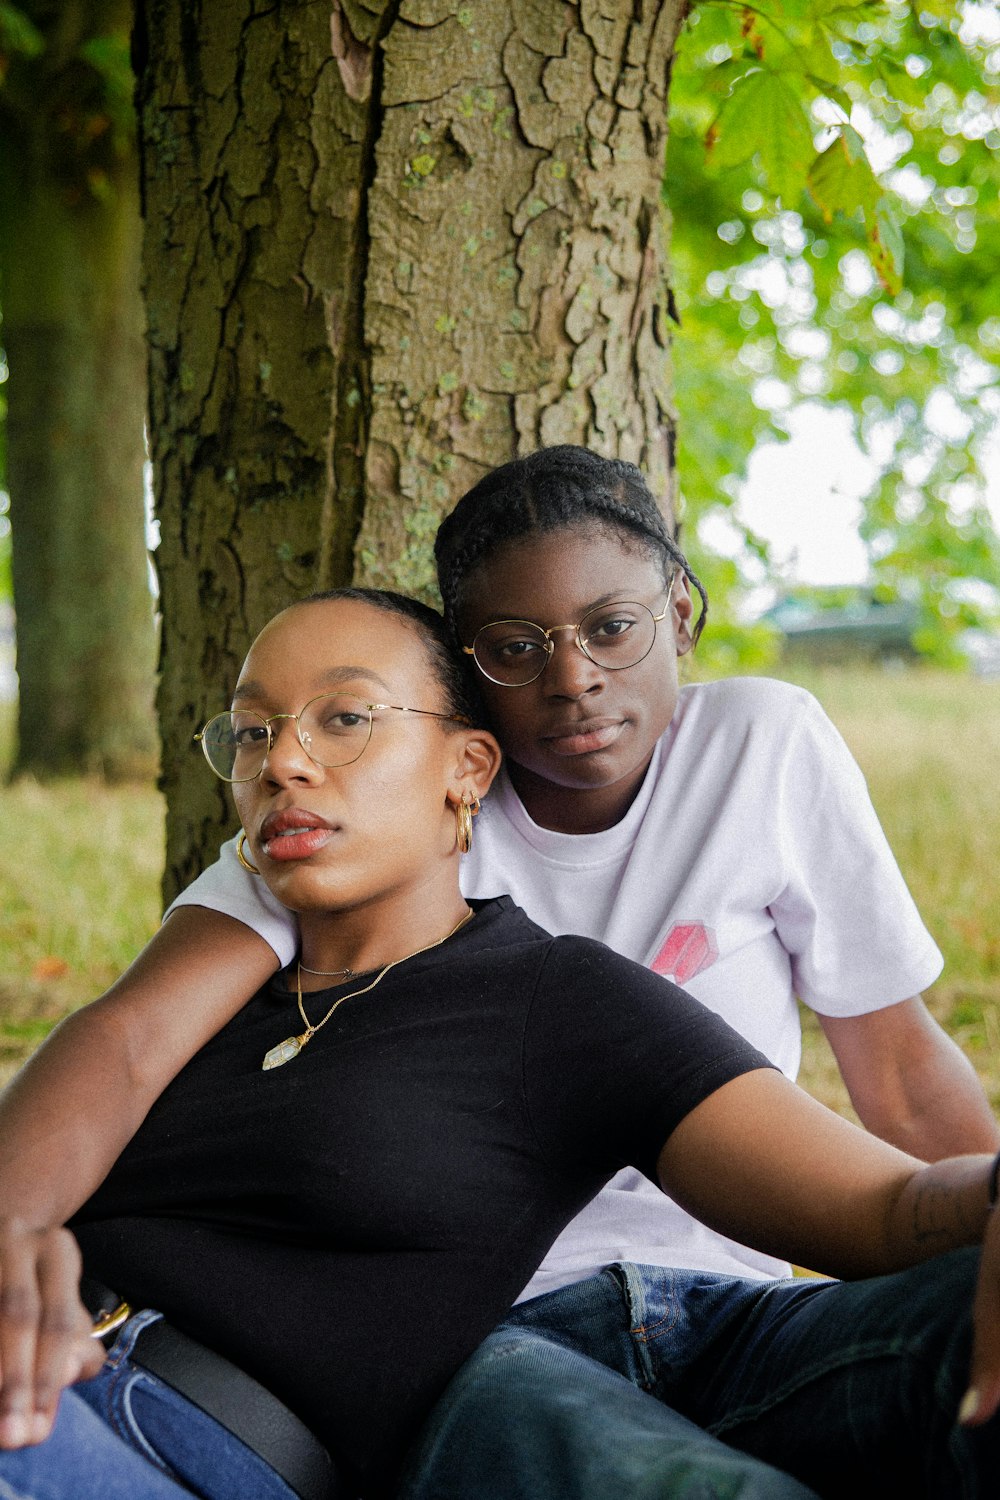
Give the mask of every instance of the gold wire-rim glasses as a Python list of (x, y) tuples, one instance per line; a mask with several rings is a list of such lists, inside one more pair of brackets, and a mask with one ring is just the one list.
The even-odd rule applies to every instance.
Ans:
[[(626, 670), (644, 660), (652, 651), (656, 638), (656, 626), (669, 614), (676, 571), (671, 577), (667, 589), (667, 599), (663, 610), (657, 615), (643, 601), (632, 599), (619, 599), (595, 606), (586, 612), (579, 622), (544, 628), (536, 622), (519, 618), (508, 618), (489, 621), (478, 629), (471, 645), (461, 647), (464, 654), (473, 656), (477, 667), (487, 679), (497, 685), (507, 687), (528, 686), (542, 675), (553, 656), (555, 648), (552, 635), (569, 630), (574, 632), (576, 645), (588, 659), (603, 670), (612, 671)], [(653, 631), (646, 649), (629, 662), (617, 663), (603, 662), (594, 656), (582, 634), (583, 629), (588, 619), (611, 610), (636, 606), (647, 613), (653, 625)], [(545, 651), (536, 672), (516, 681), (504, 680), (488, 670), (478, 655), (480, 638), (488, 631), (510, 626), (524, 626), (537, 633), (537, 644)]]
[[(374, 721), (372, 715), (374, 711), (393, 711), (430, 717), (471, 727), (473, 722), (464, 715), (444, 713), (388, 703), (368, 702), (350, 694), (324, 693), (311, 698), (296, 715), (285, 712), (265, 716), (251, 709), (231, 709), (213, 716), (193, 737), (193, 741), (200, 744), (210, 769), (220, 779), (230, 784), (244, 784), (258, 778), (274, 745), (276, 736), (271, 726), (276, 720), (285, 719), (294, 721), (299, 745), (310, 760), (326, 769), (335, 769), (352, 764), (361, 758), (372, 739)], [(364, 712), (367, 719), (367, 731), (355, 741), (352, 735), (350, 741), (359, 747), (345, 758), (329, 761), (320, 759), (303, 737), (302, 718), (316, 705), (326, 700), (353, 705)], [(260, 741), (260, 763), (250, 776), (227, 776), (212, 759), (212, 742), (209, 732), (214, 724), (232, 723), (236, 714), (252, 720), (266, 731), (266, 745)]]

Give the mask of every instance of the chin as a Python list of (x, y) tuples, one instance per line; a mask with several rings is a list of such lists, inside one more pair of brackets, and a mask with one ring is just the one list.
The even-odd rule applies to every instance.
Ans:
[(640, 768), (636, 765), (611, 762), (599, 752), (594, 752), (591, 756), (575, 758), (570, 761), (561, 758), (536, 769), (535, 774), (541, 778), (563, 787), (590, 790), (612, 786), (634, 774)]
[(331, 911), (352, 903), (350, 894), (345, 889), (342, 881), (334, 882), (319, 877), (317, 873), (301, 869), (283, 870), (268, 883), (273, 896), (283, 905), (293, 912), (299, 913)]

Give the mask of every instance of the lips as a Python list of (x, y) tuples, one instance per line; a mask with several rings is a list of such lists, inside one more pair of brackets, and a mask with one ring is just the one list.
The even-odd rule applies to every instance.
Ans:
[(547, 748), (556, 755), (569, 756), (582, 755), (609, 748), (618, 738), (625, 726), (620, 718), (594, 717), (561, 724), (542, 737)]
[(261, 827), (261, 847), (267, 857), (278, 862), (307, 858), (326, 845), (334, 833), (331, 825), (318, 815), (302, 808), (290, 808), (268, 814)]

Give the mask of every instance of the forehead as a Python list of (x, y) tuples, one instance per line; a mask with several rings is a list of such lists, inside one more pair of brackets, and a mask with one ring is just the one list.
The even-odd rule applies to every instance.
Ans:
[(495, 618), (524, 618), (545, 625), (575, 623), (586, 610), (606, 600), (634, 597), (646, 603), (663, 587), (663, 568), (660, 560), (638, 539), (614, 530), (563, 528), (554, 531), (516, 540), (494, 553), (473, 572), (467, 583), (462, 614), (463, 625), (473, 630)]
[(366, 697), (426, 691), (429, 673), (429, 654), (417, 629), (402, 617), (358, 600), (327, 600), (292, 606), (266, 625), (251, 647), (240, 674), (238, 688), (252, 685), (270, 700), (304, 697), (332, 686), (355, 691)]

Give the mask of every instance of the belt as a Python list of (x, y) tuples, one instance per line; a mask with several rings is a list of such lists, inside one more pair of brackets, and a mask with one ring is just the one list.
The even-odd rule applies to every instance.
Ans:
[[(354, 1494), (336, 1472), (331, 1457), (307, 1427), (279, 1399), (233, 1363), (161, 1319), (139, 1330), (131, 1357), (135, 1363), (154, 1375), (205, 1412), (266, 1462), (302, 1500), (354, 1500)], [(95, 1332), (109, 1341), (131, 1312), (112, 1291), (86, 1276), (81, 1281), (81, 1299), (101, 1326)]]

